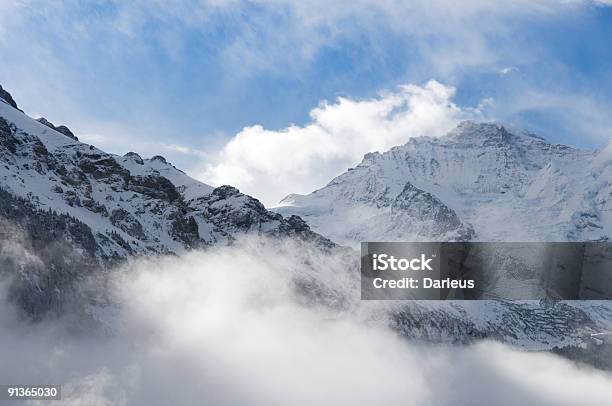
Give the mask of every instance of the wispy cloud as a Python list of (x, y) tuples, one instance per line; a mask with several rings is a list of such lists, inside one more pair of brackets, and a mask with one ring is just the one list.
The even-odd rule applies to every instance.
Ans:
[(500, 75), (507, 75), (514, 72), (518, 72), (520, 70), (516, 67), (512, 66), (510, 67), (506, 67), (499, 70)]
[[(194, 174), (208, 164), (218, 168), (206, 175), (223, 182), (238, 179), (238, 184), (253, 192), (249, 177), (261, 170), (257, 163), (255, 172), (227, 174), (248, 164), (233, 164), (228, 148), (214, 134), (230, 134), (225, 140), (249, 138), (243, 134), (275, 134), (308, 127), (308, 113), (318, 100), (329, 99), (338, 91), (355, 99), (373, 97), (379, 89), (392, 89), (402, 83), (423, 83), (433, 79), (457, 89), (456, 106), (466, 112), (483, 100), (496, 100), (489, 108), (499, 120), (510, 118), (518, 125), (531, 124), (524, 112), (553, 121), (561, 116), (568, 135), (559, 139), (571, 143), (571, 136), (591, 140), (603, 140), (610, 125), (609, 102), (588, 92), (612, 87), (612, 80), (585, 74), (579, 75), (555, 59), (554, 48), (534, 27), (562, 24), (600, 9), (606, 2), (535, 0), (496, 2), (470, 0), (459, 3), (448, 0), (398, 2), (393, 0), (371, 1), (340, 1), (232, 0), (76, 1), (23, 0), (0, 2), (0, 81), (13, 92), (26, 112), (37, 111), (55, 123), (66, 124), (78, 135), (118, 154), (134, 149), (146, 156), (161, 153), (175, 154), (176, 164)], [(364, 148), (380, 146), (360, 143), (359, 153), (347, 152), (351, 159), (325, 160), (321, 176), (312, 181), (297, 180), (295, 192), (323, 185), (323, 178), (353, 164)], [(263, 199), (270, 202), (280, 196), (280, 191)], [(583, 87), (580, 97), (566, 97)], [(560, 97), (545, 99), (541, 95), (554, 93)], [(553, 125), (541, 126), (557, 135)], [(270, 144), (266, 137), (258, 136), (264, 146)], [(225, 158), (215, 160), (217, 148)], [(534, 100), (527, 100), (526, 94), (538, 94)], [(302, 166), (301, 173), (313, 173)], [(305, 165), (298, 159), (294, 166)], [(271, 138), (289, 139), (288, 135)], [(550, 78), (548, 85), (541, 78)]]
[(181, 154), (198, 156), (202, 158), (204, 158), (208, 157), (208, 153), (207, 152), (191, 148), (186, 146), (173, 144), (168, 144), (163, 146), (163, 148), (169, 151), (177, 152)]

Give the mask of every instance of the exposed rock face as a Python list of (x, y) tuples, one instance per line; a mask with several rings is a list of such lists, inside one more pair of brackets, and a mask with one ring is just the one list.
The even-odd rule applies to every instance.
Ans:
[(137, 153), (133, 152), (129, 152), (124, 155), (125, 158), (130, 158), (134, 160), (134, 162), (135, 162), (140, 165), (144, 165), (144, 162), (142, 158)]
[(612, 317), (612, 305), (593, 302), (560, 302), (556, 301), (546, 302), (479, 301), (467, 304), (460, 302), (446, 302), (439, 304), (414, 303), (395, 310), (392, 315), (394, 326), (401, 334), (431, 342), (467, 343), (482, 339), (492, 339), (513, 344), (520, 347), (542, 349), (592, 343), (591, 334), (600, 331), (602, 327), (599, 319)]
[[(106, 153), (92, 146), (78, 142), (74, 136), (44, 119), (33, 120), (7, 103), (0, 103), (0, 219), (15, 232), (6, 234), (4, 243), (9, 244), (13, 233), (23, 236), (22, 243), (37, 260), (36, 265), (20, 268), (18, 263), (7, 258), (1, 271), (19, 274), (14, 292), (23, 308), (32, 314), (39, 315), (50, 309), (60, 309), (70, 287), (101, 269), (131, 256), (150, 254), (177, 254), (186, 250), (214, 244), (229, 244), (240, 235), (252, 233), (277, 237), (303, 238), (327, 246), (334, 246), (330, 241), (314, 233), (302, 222), (284, 219), (281, 215), (267, 211), (259, 201), (228, 186), (215, 188), (194, 180), (159, 156), (146, 160), (132, 152), (122, 157)], [(51, 252), (47, 247), (57, 247)]]
[(37, 121), (44, 125), (73, 139), (77, 141), (78, 141), (78, 139), (72, 132), (69, 128), (63, 125), (57, 126), (56, 126), (43, 117), (37, 119)]
[[(540, 137), (525, 132), (510, 130), (499, 124), (464, 122), (446, 136), (438, 138), (424, 137), (411, 139), (404, 145), (395, 147), (384, 153), (374, 152), (366, 154), (360, 164), (332, 180), (328, 185), (308, 195), (289, 195), (274, 210), (286, 216), (296, 214), (309, 223), (313, 230), (341, 243), (357, 247), (360, 241), (434, 241), (457, 240), (506, 241), (557, 241), (608, 240), (612, 235), (612, 144), (601, 151), (587, 151), (549, 143)], [(612, 302), (541, 302), (479, 301), (475, 302), (404, 302), (387, 306), (395, 327), (401, 334), (430, 341), (467, 342), (483, 338), (491, 338), (530, 348), (542, 349), (589, 343), (591, 333), (609, 329), (612, 313)]]
[(455, 212), (436, 197), (430, 193), (424, 191), (416, 187), (410, 183), (407, 183), (403, 190), (393, 201), (391, 205), (391, 216), (394, 221), (395, 225), (396, 234), (400, 235), (412, 227), (416, 225), (420, 228), (413, 231), (418, 235), (428, 235), (435, 240), (439, 240), (449, 236), (457, 240), (471, 240), (474, 236), (474, 232), (471, 226), (463, 224)]
[(382, 153), (368, 153), (359, 165), (334, 179), (325, 187), (308, 195), (290, 195), (274, 210), (285, 215), (295, 214), (304, 218), (314, 230), (338, 242), (354, 245), (360, 241), (397, 239), (402, 240), (438, 240), (531, 241), (606, 240), (612, 236), (612, 215), (610, 211), (612, 180), (610, 160), (602, 158), (605, 152), (587, 151), (549, 143), (536, 135), (507, 129), (500, 124), (464, 122), (446, 136), (438, 138), (423, 137), (410, 139), (406, 144)]
[(17, 104), (9, 92), (2, 88), (1, 84), (0, 86), (0, 98), (4, 100), (7, 103), (14, 108), (19, 110)]
[[(33, 120), (7, 106), (4, 110), (4, 118), (0, 115), (0, 182), (5, 192), (26, 199), (40, 209), (51, 210), (78, 218), (91, 229), (98, 247), (97, 256), (101, 259), (122, 257), (136, 253), (177, 253), (194, 246), (230, 241), (240, 234), (253, 232), (269, 235), (301, 234), (309, 238), (320, 239), (306, 225), (288, 221), (278, 214), (269, 211), (257, 200), (229, 186), (213, 188), (192, 179), (160, 157), (144, 160), (133, 152), (121, 157), (106, 153), (90, 146), (42, 129), (38, 135), (23, 131), (20, 127), (32, 126)], [(53, 125), (40, 120), (47, 129)]]
[[(530, 134), (516, 134), (498, 125), (465, 123), (446, 137), (417, 139), (384, 153), (368, 153), (360, 165), (330, 182), (326, 187), (308, 196), (290, 196), (286, 202), (294, 205), (270, 212), (257, 200), (228, 185), (214, 188), (191, 178), (159, 156), (147, 160), (132, 152), (120, 157), (79, 142), (57, 129), (32, 119), (15, 109), (16, 105), (2, 102), (0, 106), (0, 273), (13, 276), (10, 296), (31, 317), (39, 318), (48, 312), (60, 313), (66, 308), (103, 306), (105, 298), (96, 296), (87, 281), (103, 274), (104, 269), (131, 256), (151, 254), (177, 254), (190, 249), (216, 244), (231, 244), (240, 235), (253, 234), (307, 241), (326, 253), (336, 245), (310, 228), (347, 243), (369, 240), (407, 239), (464, 240), (476, 239), (513, 240), (523, 235), (536, 239), (604, 239), (610, 234), (612, 206), (612, 147), (596, 153), (550, 144)], [(383, 303), (378, 307), (400, 334), (410, 337), (449, 342), (467, 342), (486, 337), (538, 349), (582, 344), (612, 320), (612, 307), (609, 302), (572, 303), (567, 302), (476, 302)], [(333, 284), (324, 277), (325, 270), (296, 276), (296, 285), (309, 303), (360, 310), (369, 305), (359, 301), (358, 254), (343, 251), (342, 270), (331, 275), (340, 279)], [(539, 222), (530, 226), (533, 217)]]
[(269, 211), (255, 198), (241, 193), (235, 188), (227, 185), (216, 188), (208, 195), (195, 199), (193, 204), (200, 209), (194, 213), (194, 218), (199, 221), (206, 219), (214, 225), (214, 229), (223, 239), (231, 241), (235, 235), (255, 232), (262, 235), (277, 237), (296, 237), (302, 240), (314, 241), (322, 247), (330, 247), (335, 244), (311, 231), (309, 226), (297, 216), (290, 216), (287, 220), (279, 214)]

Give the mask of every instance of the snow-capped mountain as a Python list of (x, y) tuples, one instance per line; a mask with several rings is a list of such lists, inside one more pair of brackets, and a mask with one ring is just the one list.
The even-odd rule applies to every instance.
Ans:
[[(288, 195), (275, 210), (285, 215), (300, 215), (316, 231), (337, 242), (356, 247), (360, 241), (432, 241), (449, 240), (512, 241), (552, 241), (609, 240), (612, 235), (612, 144), (600, 151), (587, 151), (549, 143), (535, 135), (506, 128), (499, 124), (464, 122), (446, 136), (438, 138), (425, 137), (413, 139), (384, 153), (367, 153), (360, 164), (334, 179), (326, 186), (308, 195)], [(403, 335), (437, 341), (464, 342), (487, 337), (533, 349), (545, 349), (590, 343), (591, 333), (612, 330), (612, 302), (478, 301), (474, 302), (399, 302), (388, 305), (393, 324)]]
[(253, 231), (265, 234), (287, 234), (309, 232), (305, 224), (297, 219), (286, 219), (275, 213), (267, 211), (257, 200), (229, 186), (215, 188), (193, 179), (160, 156), (144, 159), (132, 152), (119, 156), (104, 152), (91, 145), (79, 142), (76, 136), (65, 126), (55, 126), (44, 118), (37, 120), (30, 118), (5, 99), (0, 101), (0, 188), (17, 198), (24, 198), (38, 210), (62, 213), (78, 219), (90, 229), (96, 244), (96, 255), (101, 258), (122, 257), (143, 252), (162, 253), (177, 253), (194, 246), (231, 240), (236, 234)]
[(368, 153), (360, 164), (334, 179), (326, 186), (308, 195), (288, 195), (274, 210), (285, 215), (296, 214), (305, 219), (314, 230), (340, 243), (354, 245), (360, 241), (425, 240), (536, 241), (555, 241), (608, 240), (612, 235), (612, 181), (611, 146), (601, 151), (586, 151), (563, 145), (552, 144), (533, 134), (506, 128), (500, 124), (464, 122), (445, 136), (438, 138), (426, 137), (412, 138), (406, 144), (382, 153)]
[(266, 210), (260, 202), (230, 186), (212, 187), (193, 179), (160, 156), (144, 159), (134, 152), (119, 157), (82, 142), (65, 126), (56, 126), (44, 118), (35, 120), (23, 113), (9, 93), (0, 88), (0, 241), (0, 253), (4, 254), (16, 242), (37, 256), (37, 260), (26, 262), (27, 256), (13, 255), (0, 255), (0, 271), (19, 270), (24, 289), (14, 291), (19, 302), (32, 313), (55, 305), (54, 295), (64, 295), (72, 281), (93, 270), (128, 257), (143, 254), (176, 254), (192, 248), (219, 243), (229, 243), (240, 235), (252, 233), (270, 236), (284, 236), (313, 241), (324, 246), (333, 246), (330, 241), (312, 232), (304, 221), (294, 216), (285, 219), (279, 214)]
[[(7, 92), (0, 88), (0, 271), (18, 274), (9, 296), (31, 316), (38, 317), (50, 310), (105, 308), (107, 299), (87, 285), (89, 275), (99, 275), (108, 264), (142, 254), (176, 254), (195, 247), (232, 242), (238, 236), (250, 233), (313, 242), (317, 248), (335, 246), (331, 241), (312, 231), (296, 213), (304, 216), (319, 233), (349, 245), (362, 240), (422, 239), (451, 240), (490, 239), (494, 240), (606, 238), (609, 234), (612, 163), (612, 145), (598, 153), (551, 145), (533, 135), (510, 132), (498, 125), (465, 123), (445, 138), (419, 138), (383, 154), (367, 154), (362, 164), (333, 180), (328, 186), (307, 196), (290, 195), (277, 210), (290, 217), (266, 210), (260, 202), (228, 185), (216, 188), (194, 180), (159, 156), (144, 160), (134, 152), (118, 157), (81, 142), (67, 127), (26, 116)], [(359, 300), (358, 254), (342, 250), (341, 259), (322, 257), (309, 274), (296, 275), (296, 286), (310, 302), (366, 314), (391, 324), (404, 336), (438, 341), (467, 342), (481, 338), (494, 338), (536, 349), (587, 343), (591, 334), (612, 328), (612, 307), (607, 303), (462, 302), (432, 302), (364, 303)], [(339, 263), (337, 271), (325, 276), (329, 263)], [(301, 263), (312, 263), (307, 249)]]

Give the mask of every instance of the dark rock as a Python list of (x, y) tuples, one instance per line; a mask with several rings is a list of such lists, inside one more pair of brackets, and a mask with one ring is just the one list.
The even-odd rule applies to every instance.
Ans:
[(394, 200), (392, 206), (392, 213), (401, 213), (402, 216), (408, 215), (416, 221), (426, 221), (430, 222), (432, 229), (428, 231), (432, 236), (436, 237), (455, 232), (459, 240), (464, 241), (472, 239), (475, 234), (471, 227), (463, 224), (457, 213), (446, 205), (435, 196), (416, 187), (408, 182), (401, 193)]
[(91, 154), (85, 155), (81, 154), (81, 158), (78, 163), (79, 168), (85, 173), (90, 174), (97, 180), (104, 180), (119, 178), (127, 182), (130, 176), (130, 173), (118, 163), (112, 156), (108, 155), (103, 156), (99, 154)]
[(130, 254), (134, 253), (132, 248), (119, 234), (114, 231), (113, 231), (108, 235), (110, 235), (110, 239), (114, 241), (116, 244), (125, 250)]
[(45, 118), (43, 117), (41, 117), (36, 120), (37, 121), (42, 124), (50, 128), (55, 130), (55, 126)]
[(134, 152), (129, 152), (125, 154), (124, 157), (128, 157), (133, 159), (137, 164), (142, 165), (144, 164), (144, 162), (140, 155)]
[(105, 206), (90, 198), (82, 201), (82, 206), (95, 213), (97, 213), (101, 214), (106, 217), (108, 216), (108, 212)]
[(141, 223), (129, 212), (124, 209), (120, 208), (112, 211), (110, 216), (110, 220), (112, 224), (124, 231), (129, 235), (135, 238), (141, 239), (145, 239), (145, 235)]
[(202, 245), (199, 235), (197, 222), (195, 220), (192, 216), (185, 216), (183, 213), (177, 212), (170, 218), (173, 218), (171, 232), (172, 237), (181, 241), (189, 248), (195, 248)]
[[(210, 195), (198, 199), (198, 203), (204, 204), (206, 207), (203, 214), (207, 221), (212, 222), (218, 230), (247, 233), (251, 232), (274, 237), (290, 237), (313, 242), (321, 247), (327, 248), (336, 246), (333, 242), (311, 231), (307, 224), (299, 216), (292, 216), (286, 221), (280, 214), (268, 211), (256, 198), (243, 194), (237, 189), (231, 186), (224, 185), (214, 189)], [(227, 235), (230, 240), (233, 236)]]
[(78, 141), (78, 139), (72, 132), (69, 128), (64, 125), (61, 125), (55, 128), (56, 130), (57, 131), (65, 135), (74, 140)]
[(173, 202), (180, 198), (180, 195), (173, 184), (166, 178), (162, 176), (146, 175), (148, 176), (139, 176), (131, 177), (129, 181), (128, 189), (138, 193), (140, 193), (155, 199), (161, 199), (168, 202)]
[(162, 156), (158, 155), (151, 157), (151, 161), (158, 161), (163, 163), (166, 164), (168, 163), (166, 159)]
[(0, 145), (8, 149), (11, 153), (15, 153), (17, 149), (18, 140), (14, 137), (13, 132), (10, 127), (6, 120), (0, 117)]
[(78, 141), (78, 139), (72, 132), (69, 128), (64, 125), (56, 126), (45, 118), (41, 117), (42, 118), (37, 119), (38, 122), (72, 139), (76, 141)]
[(45, 157), (49, 156), (49, 153), (47, 149), (43, 143), (38, 140), (36, 141), (35, 141), (32, 149), (35, 155), (39, 157)]
[(0, 87), (0, 98), (4, 99), (8, 104), (12, 106), (12, 107), (21, 111), (23, 111), (18, 108), (17, 104), (9, 92), (2, 88), (1, 84)]

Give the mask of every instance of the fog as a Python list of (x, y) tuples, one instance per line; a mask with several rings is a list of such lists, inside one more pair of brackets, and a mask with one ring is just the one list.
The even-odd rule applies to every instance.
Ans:
[[(350, 405), (369, 404), (456, 405), (500, 404), (505, 405), (597, 405), (609, 403), (612, 396), (612, 376), (549, 354), (522, 352), (491, 341), (469, 346), (424, 345), (409, 341), (388, 328), (376, 303), (360, 303), (356, 276), (348, 273), (341, 257), (324, 255), (295, 244), (246, 239), (230, 247), (221, 247), (179, 256), (136, 260), (112, 273), (109, 294), (115, 306), (88, 306), (88, 310), (103, 326), (91, 331), (74, 332), (61, 320), (49, 320), (36, 324), (23, 321), (12, 306), (5, 304), (0, 312), (0, 383), (62, 384), (63, 405), (232, 404)], [(303, 293), (319, 289), (306, 279), (313, 274), (331, 288), (312, 296)], [(5, 301), (7, 281), (2, 282), (2, 294)]]

